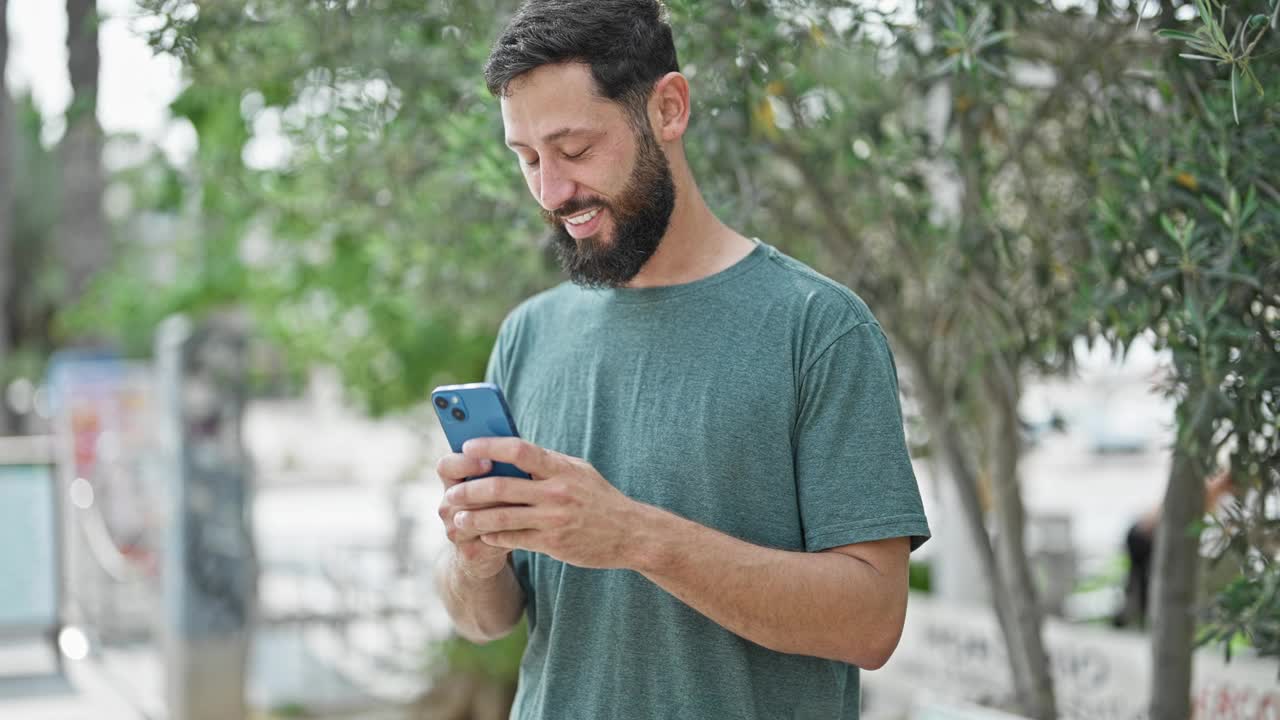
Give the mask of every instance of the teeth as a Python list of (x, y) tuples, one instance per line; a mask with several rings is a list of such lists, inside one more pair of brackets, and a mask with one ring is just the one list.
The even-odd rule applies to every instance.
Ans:
[(592, 210), (586, 214), (566, 219), (567, 222), (573, 225), (581, 225), (590, 221), (596, 217), (600, 212), (599, 208)]

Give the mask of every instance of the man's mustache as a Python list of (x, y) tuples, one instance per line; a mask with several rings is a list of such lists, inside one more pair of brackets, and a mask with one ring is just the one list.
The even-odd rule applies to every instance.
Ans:
[(553, 211), (543, 209), (541, 213), (544, 221), (553, 226), (558, 225), (568, 218), (593, 208), (609, 209), (610, 205), (605, 200), (598, 198), (586, 198), (582, 199), (574, 199), (567, 202), (559, 208)]

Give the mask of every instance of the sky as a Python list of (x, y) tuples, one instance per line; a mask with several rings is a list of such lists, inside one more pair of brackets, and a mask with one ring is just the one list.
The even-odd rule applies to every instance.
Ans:
[[(181, 161), (193, 152), (196, 140), (194, 131), (185, 121), (174, 123), (166, 108), (182, 87), (180, 65), (173, 57), (153, 55), (141, 34), (146, 27), (134, 0), (97, 0), (102, 20), (99, 37), (101, 58), (98, 118), (106, 133), (136, 133), (145, 140), (162, 148), (172, 161)], [(66, 43), (67, 21), (64, 2), (56, 0), (8, 0), (8, 14), (10, 49), (6, 78), (11, 94), (17, 96), (29, 90), (46, 120), (43, 142), (48, 146), (60, 138), (64, 129), (61, 117), (71, 99)]]

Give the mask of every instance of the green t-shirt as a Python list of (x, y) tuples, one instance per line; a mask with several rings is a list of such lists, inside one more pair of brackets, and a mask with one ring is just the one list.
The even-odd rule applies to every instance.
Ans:
[[(504, 323), (490, 361), (489, 379), (504, 388), (521, 436), (540, 446), (585, 459), (626, 495), (760, 546), (809, 553), (852, 543), (907, 536), (916, 548), (930, 535), (905, 445), (894, 363), (881, 327), (854, 293), (761, 242), (747, 257), (727, 270), (689, 284), (643, 289), (589, 290), (567, 283), (535, 296), (514, 310)], [(516, 551), (512, 563), (526, 595), (530, 635), (511, 718), (551, 720), (858, 718), (858, 669), (845, 663), (772, 651), (729, 632), (634, 571), (581, 569), (541, 554)]]

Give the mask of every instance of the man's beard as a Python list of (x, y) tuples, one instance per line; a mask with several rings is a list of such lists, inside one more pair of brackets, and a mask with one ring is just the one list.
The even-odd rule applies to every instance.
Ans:
[[(543, 218), (552, 228), (557, 257), (573, 282), (586, 287), (621, 287), (635, 277), (656, 251), (667, 229), (675, 204), (675, 189), (668, 162), (650, 131), (646, 129), (637, 134), (637, 162), (622, 192), (614, 202), (599, 198), (572, 199), (556, 211), (542, 211)], [(615, 221), (612, 242), (601, 237), (602, 232), (580, 240), (574, 239), (564, 226), (564, 219), (593, 207), (607, 209)]]

